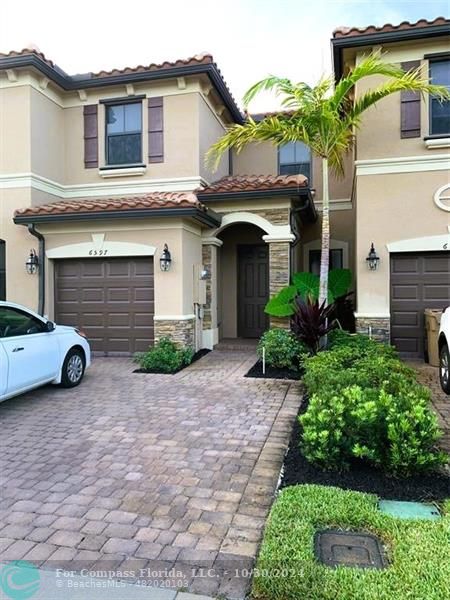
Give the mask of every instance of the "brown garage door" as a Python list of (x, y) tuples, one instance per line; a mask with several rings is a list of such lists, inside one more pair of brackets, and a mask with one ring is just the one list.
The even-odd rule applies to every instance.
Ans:
[(79, 327), (88, 337), (93, 351), (106, 354), (127, 354), (146, 350), (153, 341), (154, 289), (153, 261), (151, 257), (140, 258), (80, 259), (68, 259), (56, 261), (55, 268), (55, 318), (57, 323)]
[(424, 318), (423, 314), (425, 308), (436, 308), (440, 309), (450, 305), (450, 252), (425, 252), (417, 253), (391, 254), (391, 341), (405, 357), (420, 358), (424, 356), (425, 343), (424, 334)]

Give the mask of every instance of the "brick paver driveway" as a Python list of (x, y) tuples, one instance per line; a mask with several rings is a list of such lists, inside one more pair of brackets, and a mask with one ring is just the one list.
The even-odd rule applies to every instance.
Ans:
[[(0, 404), (1, 449), (0, 492), (0, 560), (25, 559), (44, 568), (93, 569), (131, 570), (141, 574), (151, 566), (153, 579), (157, 570), (183, 569), (183, 580), (175, 582), (189, 590), (242, 598), (245, 581), (238, 570), (252, 565), (272, 499), (292, 423), (300, 404), (299, 385), (286, 382), (242, 378), (255, 359), (252, 350), (232, 352), (215, 351), (175, 376), (135, 374), (128, 359), (96, 359), (80, 388), (65, 390), (50, 386)], [(210, 566), (214, 575), (203, 576)]]

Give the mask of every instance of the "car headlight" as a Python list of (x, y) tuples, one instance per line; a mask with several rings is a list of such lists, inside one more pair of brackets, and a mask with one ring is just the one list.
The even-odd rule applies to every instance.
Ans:
[(87, 339), (87, 335), (81, 330), (77, 329), (75, 329), (75, 332), (80, 336), (86, 339)]

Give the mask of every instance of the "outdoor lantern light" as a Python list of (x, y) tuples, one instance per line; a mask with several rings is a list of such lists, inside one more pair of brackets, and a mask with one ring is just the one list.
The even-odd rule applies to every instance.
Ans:
[(35, 250), (31, 248), (29, 256), (25, 264), (27, 273), (31, 275), (36, 273), (38, 269), (39, 265), (39, 259), (37, 254)]
[(368, 268), (372, 271), (375, 271), (378, 267), (380, 259), (375, 250), (373, 242), (372, 242), (368, 256), (366, 258)]
[(167, 244), (164, 244), (164, 248), (160, 258), (160, 267), (162, 271), (166, 272), (170, 270), (171, 263), (172, 261), (170, 252)]

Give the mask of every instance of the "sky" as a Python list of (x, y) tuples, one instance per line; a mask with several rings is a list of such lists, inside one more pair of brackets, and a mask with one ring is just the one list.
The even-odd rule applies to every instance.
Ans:
[[(79, 0), (70, 3), (59, 0), (2, 0), (0, 12), (0, 51), (18, 50), (33, 44), (69, 74), (148, 64), (189, 57), (204, 52), (212, 54), (238, 104), (242, 107), (242, 96), (252, 84), (270, 74), (288, 77), (295, 81), (306, 81), (312, 84), (331, 69), (330, 37), (334, 28), (342, 25), (363, 27), (371, 24), (398, 23), (405, 20), (413, 22), (421, 18), (433, 19), (438, 16), (450, 17), (450, 0), (223, 0), (219, 2), (215, 0), (130, 0), (126, 2), (115, 0)], [(250, 107), (252, 112), (276, 109), (278, 100), (269, 95), (261, 95)]]

